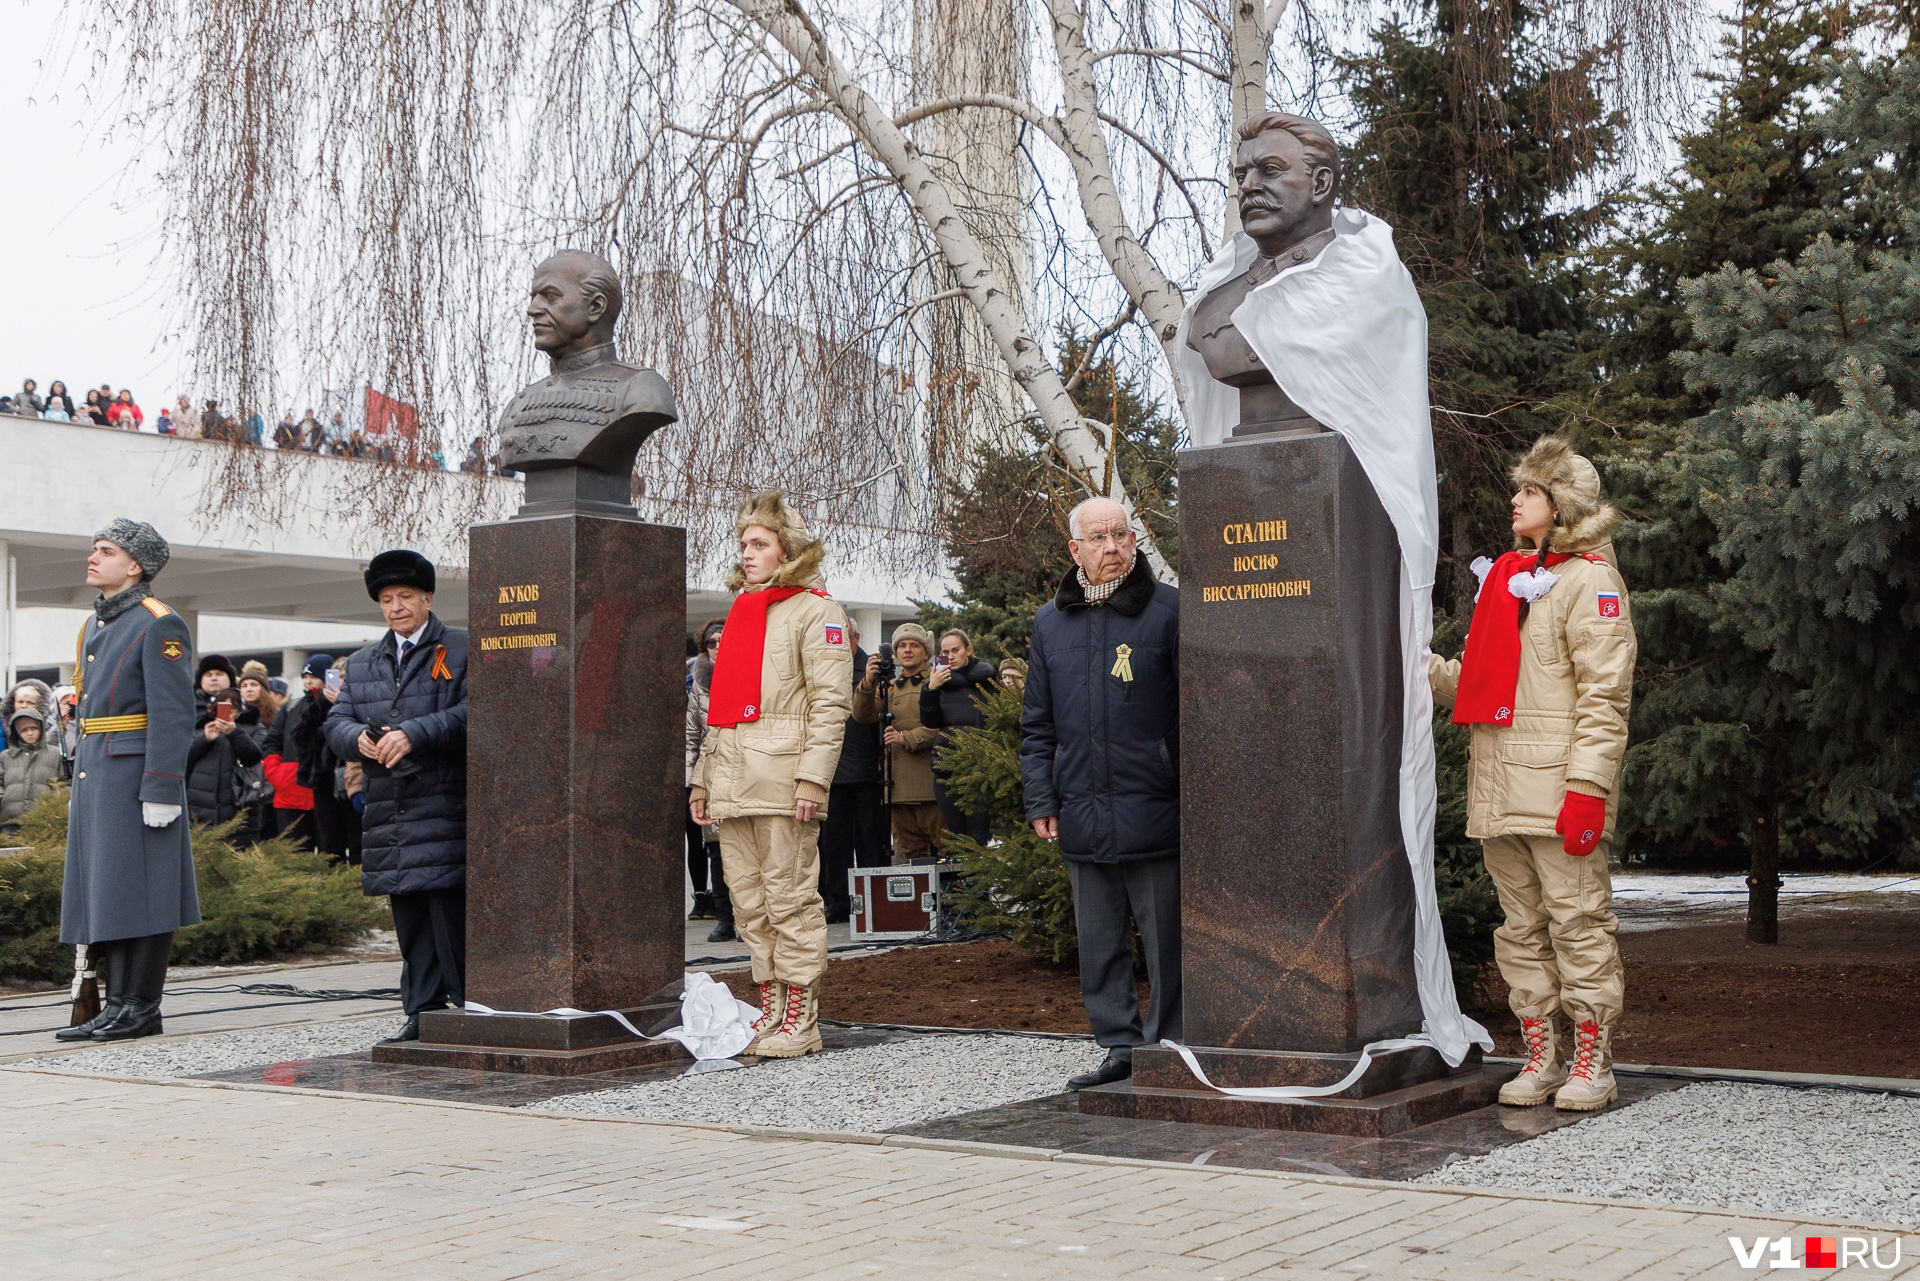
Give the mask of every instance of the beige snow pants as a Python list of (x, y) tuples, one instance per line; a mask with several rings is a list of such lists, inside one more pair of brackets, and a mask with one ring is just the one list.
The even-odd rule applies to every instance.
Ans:
[(1610, 909), (1611, 889), (1607, 863), (1608, 843), (1603, 841), (1588, 857), (1566, 855), (1560, 836), (1517, 835), (1483, 839), (1484, 862), (1497, 890), (1506, 920), (1495, 932), (1495, 959), (1510, 992), (1510, 1006), (1516, 1015), (1539, 1018), (1561, 1010), (1574, 1025), (1589, 1019), (1606, 1028), (1616, 1023), (1624, 1003), (1624, 977), (1616, 940), (1617, 919)]
[(728, 818), (718, 824), (723, 870), (735, 914), (736, 929), (750, 950), (754, 982), (778, 981), (803, 988), (818, 983), (826, 967), (828, 943), (823, 904), (818, 892), (820, 821), (801, 824), (789, 815)]

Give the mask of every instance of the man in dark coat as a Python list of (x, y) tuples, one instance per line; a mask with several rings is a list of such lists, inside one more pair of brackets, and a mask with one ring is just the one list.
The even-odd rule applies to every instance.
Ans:
[(196, 720), (190, 631), (178, 615), (152, 595), (151, 582), (169, 560), (169, 546), (151, 526), (120, 517), (96, 535), (85, 581), (101, 593), (78, 638), (75, 677), (82, 731), (74, 765), (62, 903), (61, 942), (88, 945), (96, 970), (104, 974), (107, 989), (99, 1017), (56, 1034), (62, 1039), (125, 1039), (161, 1033), (160, 1003), (175, 930), (201, 921), (186, 808), (186, 763)]
[[(1178, 592), (1155, 581), (1120, 505), (1102, 497), (1084, 502), (1071, 513), (1069, 549), (1077, 565), (1035, 617), (1023, 710), (1021, 760), (1025, 812), (1040, 837), (1058, 840), (1073, 885), (1083, 1000), (1095, 1039), (1110, 1051), (1100, 1068), (1069, 1080), (1069, 1088), (1082, 1089), (1130, 1076), (1133, 1046), (1181, 1036), (1178, 760)], [(1139, 926), (1152, 991), (1144, 1027), (1134, 984), (1128, 920)]]
[(364, 573), (367, 588), (389, 625), (388, 633), (348, 658), (342, 687), (325, 724), (327, 744), (338, 758), (362, 763), (366, 772), (362, 849), (362, 888), (367, 895), (389, 895), (403, 962), (402, 991), (407, 1023), (393, 1040), (417, 1040), (420, 1011), (464, 1004), (466, 869), (466, 809), (467, 631), (446, 626), (430, 612), (436, 576), (432, 564), (414, 551), (394, 550), (375, 556)]
[[(850, 910), (849, 870), (855, 866), (885, 866), (891, 862), (890, 832), (880, 773), (881, 733), (878, 724), (863, 724), (849, 717), (846, 723), (842, 750), (829, 791), (829, 802), (820, 835), (820, 892), (829, 924), (847, 922)], [(847, 642), (853, 649), (853, 683), (856, 689), (870, 657), (860, 646), (859, 628), (850, 615), (846, 623)]]

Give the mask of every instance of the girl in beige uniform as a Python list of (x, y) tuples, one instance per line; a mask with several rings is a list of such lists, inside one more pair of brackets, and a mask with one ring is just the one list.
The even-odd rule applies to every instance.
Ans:
[(718, 823), (723, 870), (739, 935), (749, 948), (762, 1009), (747, 1054), (792, 1058), (819, 1051), (818, 986), (827, 962), (827, 928), (819, 888), (818, 838), (850, 711), (853, 660), (843, 609), (827, 595), (820, 572), (824, 551), (780, 493), (755, 494), (738, 512), (735, 526), (742, 556), (728, 583), (739, 593), (729, 613), (708, 691), (708, 730), (693, 768), (690, 807), (695, 823)]
[[(1429, 674), (1437, 699), (1471, 730), (1467, 834), (1482, 840), (1486, 865), (1507, 918), (1495, 934), (1495, 956), (1529, 1051), (1525, 1067), (1500, 1093), (1500, 1102), (1595, 1111), (1616, 1097), (1609, 1044), (1625, 992), (1606, 860), (1614, 831), (1637, 646), (1610, 536), (1620, 517), (1602, 499), (1598, 471), (1558, 436), (1539, 440), (1514, 469), (1513, 528), (1518, 549), (1487, 566), (1462, 659), (1433, 659)], [(1564, 1057), (1553, 1018), (1564, 1013), (1573, 1035)]]

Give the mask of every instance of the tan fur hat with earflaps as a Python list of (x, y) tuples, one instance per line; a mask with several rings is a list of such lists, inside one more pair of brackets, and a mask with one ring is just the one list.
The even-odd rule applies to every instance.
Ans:
[[(751, 527), (758, 526), (775, 532), (788, 559), (768, 585), (809, 585), (816, 579), (824, 556), (823, 544), (809, 535), (801, 515), (788, 504), (783, 491), (769, 490), (754, 494), (737, 508), (735, 530), (736, 541)], [(738, 592), (746, 583), (744, 568), (736, 564), (728, 575), (728, 589)]]
[(1514, 467), (1510, 475), (1516, 486), (1534, 485), (1548, 494), (1558, 512), (1556, 526), (1549, 539), (1549, 551), (1568, 551), (1591, 548), (1604, 540), (1622, 519), (1614, 508), (1603, 501), (1599, 473), (1588, 459), (1574, 451), (1569, 441), (1558, 435), (1548, 435), (1538, 439)]

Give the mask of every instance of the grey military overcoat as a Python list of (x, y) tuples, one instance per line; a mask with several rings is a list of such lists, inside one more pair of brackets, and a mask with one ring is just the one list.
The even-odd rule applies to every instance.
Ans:
[[(73, 766), (60, 938), (63, 943), (91, 943), (163, 933), (200, 922), (185, 792), (186, 759), (195, 728), (194, 661), (188, 628), (177, 614), (150, 596), (104, 623), (91, 618), (82, 626), (76, 674), (81, 689), (77, 712), (83, 721), (144, 714), (146, 729), (82, 734)], [(163, 828), (143, 824), (143, 802), (182, 806), (180, 816)]]

